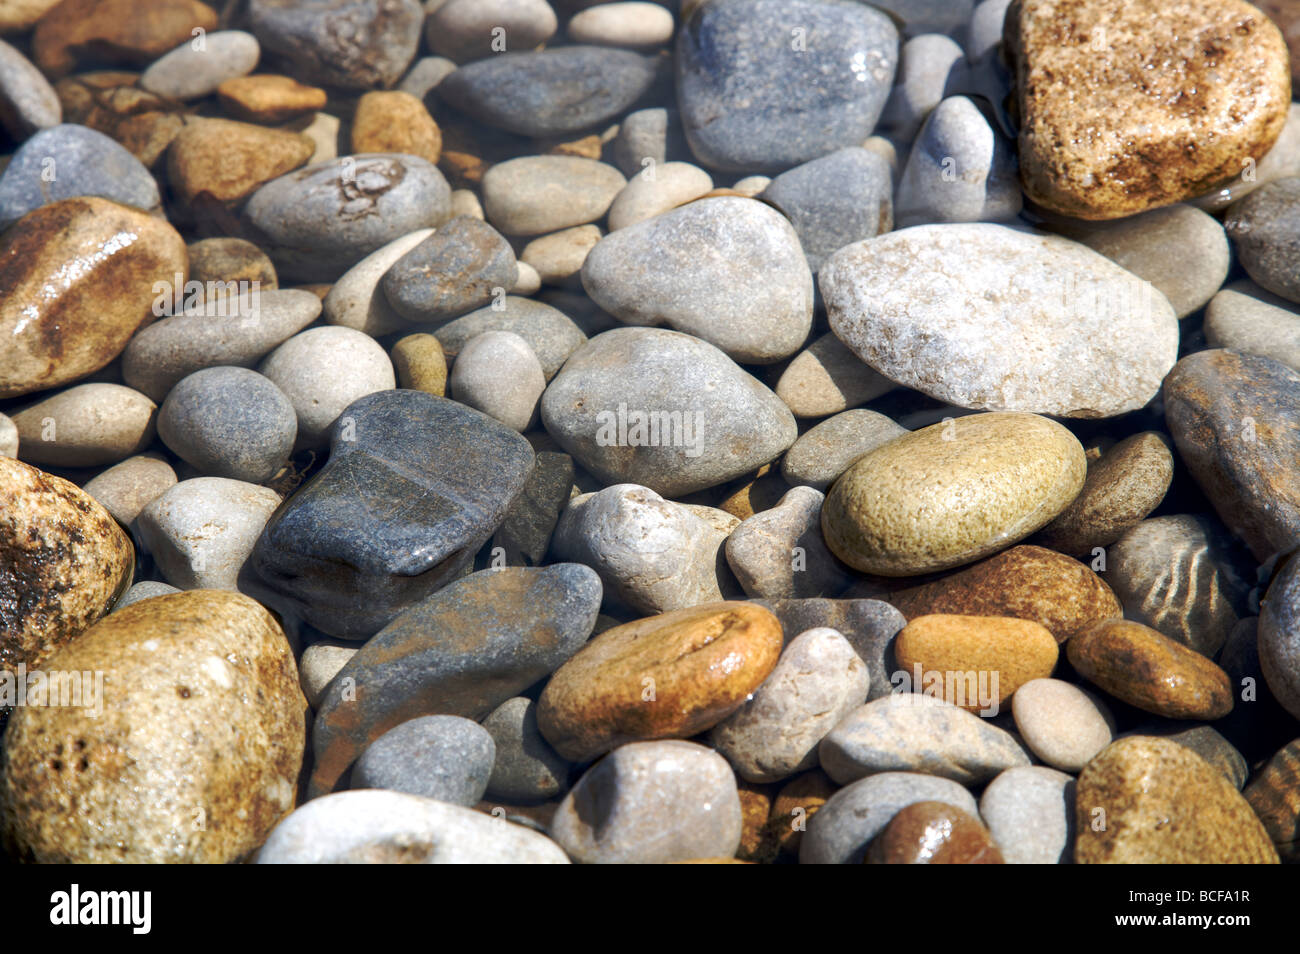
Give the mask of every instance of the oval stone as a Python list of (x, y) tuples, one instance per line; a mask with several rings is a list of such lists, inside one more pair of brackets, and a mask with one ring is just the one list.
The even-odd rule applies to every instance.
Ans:
[(988, 830), (973, 815), (947, 804), (927, 801), (914, 803), (902, 809), (870, 845), (864, 862), (872, 864), (1004, 864), (1002, 855)]

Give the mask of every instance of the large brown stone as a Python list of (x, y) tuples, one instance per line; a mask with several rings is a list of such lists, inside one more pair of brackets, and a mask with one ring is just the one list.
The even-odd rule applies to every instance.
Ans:
[(307, 136), (294, 132), (270, 129), (257, 125), (220, 119), (202, 119), (189, 121), (173, 141), (168, 152), (168, 171), (171, 187), (184, 202), (191, 203), (203, 193), (223, 203), (233, 203), (248, 196), (259, 186), (306, 164), (314, 152), (315, 144)]
[(1280, 856), (1291, 861), (1300, 860), (1300, 739), (1296, 739), (1281, 748), (1255, 776), (1243, 793), (1271, 838)]
[(210, 31), (217, 28), (218, 14), (209, 6), (196, 0), (65, 0), (47, 12), (38, 23), (32, 39), (33, 60), (48, 76), (66, 75), (80, 61), (143, 66), (191, 39), (194, 28)]
[(988, 829), (969, 813), (941, 802), (927, 801), (914, 803), (900, 810), (869, 846), (864, 862), (870, 864), (1003, 864), (1004, 860)]

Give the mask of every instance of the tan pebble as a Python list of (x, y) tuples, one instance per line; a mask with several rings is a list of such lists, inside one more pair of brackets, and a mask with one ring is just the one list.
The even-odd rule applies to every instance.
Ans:
[(273, 123), (284, 122), (302, 115), (324, 109), (327, 102), (327, 94), (323, 89), (302, 84), (291, 77), (271, 74), (261, 74), (234, 78), (223, 81), (218, 87), (216, 94), (223, 109), (233, 118), (250, 122)]
[(552, 285), (575, 284), (588, 254), (602, 236), (601, 230), (595, 225), (583, 225), (552, 233), (532, 240), (522, 249), (521, 260), (533, 268), (542, 283)]
[(477, 195), (474, 191), (467, 189), (455, 189), (451, 195), (451, 217), (468, 216), (481, 220), (485, 219), (484, 211)]
[(1300, 739), (1296, 739), (1279, 750), (1256, 774), (1243, 793), (1273, 841), (1280, 856), (1289, 861), (1300, 860)]
[(134, 521), (144, 507), (177, 483), (178, 479), (174, 470), (160, 454), (150, 452), (131, 457), (104, 470), (85, 484), (83, 490), (98, 501), (122, 524), (128, 526)]
[(440, 343), (434, 335), (419, 333), (406, 336), (397, 341), (392, 348), (391, 357), (400, 388), (423, 391), (441, 397), (445, 395), (448, 374), (446, 360)]
[(421, 100), (406, 92), (391, 90), (370, 92), (363, 95), (358, 102), (351, 129), (351, 153), (402, 153), (418, 156), (436, 164), (440, 158), (442, 147), (442, 137), (439, 127)]
[(154, 440), (157, 405), (145, 395), (131, 388), (111, 383), (89, 383), (75, 386), (47, 397), (13, 414), (13, 420), (18, 429), (22, 456), (30, 463), (71, 467), (91, 467), (115, 463), (146, 449)]
[(1111, 742), (1115, 728), (1114, 718), (1101, 700), (1072, 684), (1062, 680), (1045, 678), (1028, 681), (1018, 689), (1013, 699), (1012, 708), (1017, 730), (1024, 742), (1037, 757), (1050, 766), (1066, 772), (1076, 773)]
[(780, 855), (797, 856), (802, 836), (810, 819), (839, 788), (820, 768), (798, 776), (783, 786), (774, 800), (768, 823), (768, 831), (776, 842)]
[(314, 142), (299, 133), (270, 129), (257, 125), (221, 119), (205, 119), (188, 122), (169, 147), (168, 156), (169, 181), (179, 197), (186, 202), (193, 202), (201, 195), (206, 194), (223, 203), (233, 203), (248, 196), (259, 186), (306, 164), (314, 152)]

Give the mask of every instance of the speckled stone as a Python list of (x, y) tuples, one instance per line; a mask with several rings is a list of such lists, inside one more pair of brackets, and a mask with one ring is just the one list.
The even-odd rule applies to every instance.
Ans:
[(1165, 738), (1175, 742), (1194, 752), (1223, 774), (1236, 789), (1241, 790), (1250, 774), (1250, 770), (1242, 754), (1218, 731), (1211, 725), (1180, 721), (1160, 721), (1142, 725), (1121, 737), (1132, 735), (1141, 735)]
[(269, 253), (282, 276), (305, 281), (331, 281), (379, 247), (414, 230), (440, 226), (450, 217), (450, 188), (438, 168), (420, 157), (397, 154), (371, 154), (331, 159), (285, 175), (260, 187), (249, 199), (242, 213), (257, 242)]
[(352, 402), (332, 429), (329, 462), (278, 511), (256, 546), (254, 568), (276, 598), (326, 634), (361, 640), (379, 631), (403, 610), (453, 580), (500, 523), (533, 466), (533, 451), (521, 437), (488, 417), (456, 403), (416, 391), (387, 389)]
[[(898, 34), (888, 15), (856, 3), (795, 0), (716, 0), (696, 6), (683, 16), (676, 47), (677, 88), (684, 128), (691, 147), (702, 165), (730, 171), (776, 172), (862, 141), (869, 136), (886, 102), (898, 61)], [(791, 24), (800, 24), (804, 32), (794, 37)]]
[(1294, 548), (1300, 539), (1300, 473), (1293, 464), (1300, 456), (1300, 373), (1270, 359), (1220, 350), (1198, 352), (1182, 359), (1164, 382), (1165, 417), (1182, 459), (1227, 526), (1241, 537), (1260, 561)]
[(842, 634), (830, 628), (815, 628), (795, 636), (787, 644), (771, 674), (742, 707), (712, 728), (708, 743), (728, 760), (742, 779), (758, 783), (775, 782), (818, 766), (818, 743), (848, 715), (865, 701), (871, 683), (868, 668)]
[[(798, 430), (787, 408), (769, 391), (711, 344), (678, 332), (647, 328), (621, 328), (599, 334), (572, 356), (541, 399), (542, 424), (556, 441), (588, 470), (607, 483), (634, 482), (672, 498), (722, 484), (774, 459), (794, 441)], [(669, 421), (656, 445), (647, 413), (656, 412), (654, 423)]]
[(12, 414), (12, 419), (18, 431), (22, 457), (30, 463), (70, 467), (91, 467), (114, 463), (147, 449), (154, 440), (157, 405), (143, 394), (125, 386), (103, 382), (76, 385), (54, 393)]
[(587, 343), (587, 338), (580, 327), (563, 312), (541, 301), (510, 295), (497, 302), (455, 320), (436, 329), (435, 334), (447, 358), (455, 359), (468, 341), (479, 335), (492, 331), (504, 331), (516, 334), (527, 342), (541, 364), (547, 381), (552, 380), (569, 357)]
[(1012, 617), (1033, 620), (1050, 630), (1060, 644), (1105, 619), (1121, 617), (1125, 609), (1107, 584), (1084, 564), (1058, 553), (1036, 546), (1017, 546), (943, 579), (891, 593), (888, 598), (908, 619), (932, 613)]
[(539, 450), (536, 454), (536, 464), (523, 489), (515, 499), (503, 522), (492, 538), (491, 545), (494, 550), (499, 547), (506, 565), (538, 566), (544, 563), (551, 548), (552, 537), (562, 512), (568, 504), (575, 477), (575, 468), (571, 457), (563, 453)]
[[(859, 358), (893, 380), (954, 406), (1089, 418), (1108, 417), (1139, 409), (1152, 400), (1177, 357), (1179, 325), (1168, 300), (1153, 287), (1091, 249), (1066, 239), (990, 223), (918, 225), (836, 251), (823, 267), (819, 276), (832, 330)], [(1023, 361), (1027, 350), (1037, 355), (1034, 362)]]
[(109, 687), (93, 706), (19, 706), (7, 727), (0, 790), (5, 839), (16, 857), (42, 863), (224, 863), (238, 861), (259, 846), (276, 823), (292, 809), (304, 751), (306, 702), (299, 690), (291, 647), (273, 616), (254, 601), (238, 594), (198, 591), (145, 600), (107, 617), (52, 657), (47, 665), (60, 671), (101, 673), (100, 688)]
[(257, 855), (258, 864), (569, 864), (563, 850), (544, 835), (518, 824), (457, 805), (398, 792), (364, 790), (335, 793), (305, 803), (273, 831)]
[(10, 44), (0, 41), (0, 124), (15, 141), (21, 141), (39, 130), (57, 125), (63, 117), (60, 102), (54, 89), (37, 67)]
[(539, 699), (538, 722), (543, 735), (561, 755), (573, 761), (587, 761), (626, 742), (690, 737), (715, 725), (740, 708), (775, 667), (782, 645), (781, 627), (775, 616), (759, 606), (736, 602), (721, 602), (670, 612), (609, 629), (592, 640), (554, 674)]
[(328, 684), (357, 652), (360, 647), (343, 641), (327, 639), (316, 642), (305, 648), (299, 661), (300, 684), (312, 710), (318, 709), (323, 690)]
[(747, 518), (727, 538), (725, 551), (727, 561), (747, 596), (774, 600), (836, 596), (852, 581), (849, 570), (828, 550), (821, 535), (820, 517), (824, 496), (820, 491), (807, 487), (795, 487), (786, 493), (776, 506)]
[(554, 751), (541, 734), (537, 724), (536, 703), (530, 698), (518, 696), (504, 701), (481, 723), (495, 742), (496, 755), (487, 789), (488, 795), (508, 800), (538, 801), (553, 798), (563, 793), (568, 787), (571, 765)]
[(1300, 560), (1293, 557), (1270, 584), (1263, 600), (1259, 621), (1258, 642), (1259, 662), (1269, 688), (1278, 701), (1293, 717), (1300, 719)]
[(866, 776), (893, 771), (915, 772), (948, 778), (968, 786), (987, 781), (1005, 769), (1028, 764), (1030, 759), (1013, 735), (952, 704), (930, 696), (904, 692), (892, 694), (862, 706), (847, 714), (821, 741), (817, 749), (821, 768), (836, 782), (846, 785)]
[(201, 46), (197, 45), (197, 38), (191, 39), (154, 61), (140, 77), (140, 87), (161, 96), (182, 100), (198, 99), (213, 94), (223, 81), (251, 73), (257, 65), (261, 51), (256, 38), (247, 32), (236, 30), (222, 30), (203, 35)]
[(971, 814), (940, 802), (917, 802), (902, 809), (872, 842), (864, 862), (871, 864), (1000, 864), (1004, 861), (988, 830)]
[(349, 89), (366, 89), (392, 86), (401, 76), (417, 51), (425, 12), (417, 0), (250, 0), (246, 21), (268, 55), (289, 65), (295, 77), (306, 82)]
[(1270, 358), (1300, 372), (1300, 307), (1270, 293), (1247, 280), (1227, 285), (1211, 299), (1206, 309), (1203, 328), (1207, 344), (1215, 349), (1229, 349)]
[(589, 568), (574, 564), (556, 564), (543, 568), (505, 568), (474, 573), (408, 608), (362, 647), (323, 691), (312, 734), (316, 762), (310, 789), (315, 796), (330, 791), (369, 743), (397, 724), (422, 715), (441, 714), (482, 719), (503, 702), (550, 673), (584, 644), (598, 616), (600, 581)]
[(7, 457), (14, 458), (18, 456), (19, 446), (19, 437), (16, 425), (8, 415), (0, 414), (0, 457)]
[(774, 391), (797, 417), (821, 417), (835, 414), (862, 404), (893, 390), (897, 385), (866, 364), (843, 344), (833, 333), (828, 333), (815, 340), (792, 360), (782, 373)]
[[(100, 369), (120, 353), (132, 335), (151, 319), (155, 282), (169, 288), (177, 273), (185, 274), (185, 247), (181, 235), (163, 221), (103, 199), (90, 197), (61, 200), (42, 207), (0, 235), (0, 287), (7, 289), (0, 306), (0, 399), (63, 385)], [(52, 297), (46, 290), (52, 287), (63, 289)], [(66, 282), (58, 276), (69, 274), (77, 276)]]
[(974, 799), (966, 789), (951, 780), (910, 772), (885, 772), (862, 779), (840, 789), (809, 819), (799, 850), (799, 861), (804, 864), (840, 864), (861, 862), (871, 841), (882, 831), (899, 811), (916, 802), (938, 801), (976, 816), (978, 810)]
[(1250, 277), (1261, 287), (1291, 302), (1300, 302), (1300, 284), (1295, 275), (1295, 264), (1300, 252), (1300, 178), (1290, 177), (1266, 183), (1229, 208), (1224, 224), (1227, 234), (1232, 240), (1238, 256)]
[(161, 202), (157, 183), (141, 162), (120, 144), (102, 133), (81, 125), (61, 124), (35, 133), (20, 146), (0, 175), (0, 229), (6, 228), (28, 213), (51, 202), (78, 196), (95, 196), (146, 211), (157, 208)]
[(987, 786), (980, 800), (979, 812), (1008, 864), (1055, 864), (1070, 863), (1073, 857), (1075, 821), (1075, 780), (1066, 773), (1040, 766), (1009, 768)]
[(805, 432), (783, 456), (781, 466), (782, 475), (790, 485), (801, 485), (824, 491), (861, 455), (909, 432), (885, 415), (865, 409), (855, 409), (839, 413)]
[(485, 215), (491, 224), (505, 234), (515, 236), (535, 236), (597, 221), (602, 218), (626, 183), (624, 176), (614, 167), (589, 158), (557, 155), (535, 155), (512, 159), (495, 165), (484, 175), (481, 188)]
[(1300, 857), (1300, 738), (1281, 748), (1256, 775), (1243, 794), (1264, 826), (1282, 859), (1293, 861)]
[(629, 51), (587, 46), (571, 46), (541, 51), (499, 53), (461, 67), (439, 83), (438, 96), (480, 122), (525, 136), (546, 137), (581, 132), (620, 115), (644, 95), (655, 80), (657, 69), (654, 59)]
[(385, 298), (397, 313), (408, 321), (439, 325), (482, 307), (512, 288), (516, 280), (515, 255), (506, 239), (489, 225), (475, 218), (462, 216), (452, 219), (403, 255), (387, 269), (380, 283)]
[[(1106, 4), (1077, 4), (1064, 11), (1052, 3), (1029, 0), (1012, 4), (1006, 18), (1004, 52), (1014, 69), (1020, 120), (1019, 144), (1022, 179), (1030, 199), (1055, 210), (1088, 220), (1118, 218), (1197, 195), (1242, 170), (1244, 160), (1262, 158), (1280, 135), (1290, 100), (1289, 60), (1280, 32), (1257, 9), (1240, 0), (1190, 0), (1171, 10), (1157, 0), (1135, 0), (1118, 9)], [(1151, 63), (1177, 62), (1180, 68), (1153, 74)]]
[[(1054, 518), (1079, 492), (1085, 480), (1086, 463), (1082, 447), (1070, 432), (1057, 423), (1036, 415), (994, 412), (948, 420), (895, 439), (858, 458), (828, 492), (822, 514), (822, 531), (832, 552), (857, 570), (888, 576), (903, 576), (955, 567), (983, 558), (1033, 533)], [(949, 489), (960, 485), (960, 495)]]
[(134, 555), (130, 541), (103, 507), (75, 485), (10, 457), (0, 457), (0, 674), (9, 675), (21, 664), (35, 669), (52, 651), (67, 643), (105, 614), (131, 583)]
[(321, 300), (313, 293), (299, 289), (267, 290), (246, 294), (238, 292), (161, 319), (136, 333), (122, 354), (122, 372), (125, 382), (160, 403), (177, 382), (195, 372), (213, 366), (248, 367), (311, 324), (321, 313)]
[(470, 808), (484, 796), (495, 757), (495, 744), (490, 734), (477, 723), (459, 716), (434, 715), (411, 719), (387, 731), (368, 746), (357, 761), (350, 778), (354, 789), (382, 789), (403, 792)]
[(396, 153), (419, 156), (435, 164), (440, 158), (442, 143), (441, 130), (420, 98), (399, 90), (387, 90), (367, 93), (358, 100), (350, 131), (352, 153)]
[[(1267, 832), (1245, 799), (1222, 774), (1185, 747), (1165, 739), (1137, 736), (1116, 741), (1088, 764), (1079, 777), (1076, 807), (1077, 835), (1075, 855), (1077, 863), (1253, 863), (1277, 863), (1278, 855)], [(1093, 824), (1094, 817), (1105, 817), (1104, 828)]]
[(1210, 658), (1217, 654), (1240, 617), (1247, 615), (1247, 597), (1254, 580), (1253, 561), (1217, 520), (1208, 515), (1173, 515), (1141, 521), (1106, 552), (1106, 577), (1125, 607), (1128, 618), (1141, 623)]
[(1233, 707), (1233, 691), (1225, 672), (1202, 655), (1141, 624), (1123, 620), (1112, 620), (1099, 624), (1088, 632), (1074, 636), (1066, 645), (1070, 662), (1079, 674), (1115, 697), (1148, 712), (1168, 718), (1211, 720), (1227, 715)]
[(579, 863), (661, 863), (702, 858), (729, 858), (735, 855), (741, 839), (742, 814), (734, 775), (724, 759), (704, 746), (685, 741), (669, 740), (624, 744), (592, 768), (580, 779), (558, 808), (551, 825), (552, 836)]
[[(536, 48), (554, 35), (558, 25), (555, 13), (545, 0), (440, 0), (426, 5), (427, 18), (425, 30), (428, 44), (435, 51), (458, 62), (467, 62), (503, 52)], [(499, 36), (507, 45), (503, 48), (495, 42)], [(492, 28), (500, 28), (505, 35), (495, 34)]]
[(143, 507), (177, 483), (177, 474), (161, 454), (149, 452), (131, 457), (102, 471), (83, 485), (83, 490), (97, 501), (122, 524), (128, 526), (136, 519)]
[(1196, 198), (1187, 201), (1212, 215), (1220, 212), (1266, 183), (1300, 175), (1300, 104), (1291, 102), (1282, 131), (1273, 147), (1256, 162), (1243, 160), (1237, 174)]
[(1054, 768), (1067, 772), (1077, 773), (1092, 758), (1111, 742), (1115, 728), (1114, 718), (1105, 703), (1098, 697), (1071, 683), (1056, 679), (1043, 678), (1029, 681), (1018, 688), (1012, 702), (1012, 709), (1016, 728), (1025, 744), (1035, 756)]

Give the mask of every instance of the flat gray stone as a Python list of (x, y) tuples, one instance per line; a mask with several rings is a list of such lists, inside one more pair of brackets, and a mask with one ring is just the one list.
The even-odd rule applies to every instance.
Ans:
[(256, 37), (249, 33), (237, 30), (224, 30), (207, 33), (202, 38), (202, 45), (196, 47), (198, 37), (191, 39), (154, 61), (140, 77), (139, 84), (143, 89), (161, 96), (182, 100), (198, 99), (213, 94), (223, 81), (252, 73), (260, 60), (261, 50)]
[(485, 173), (481, 184), (484, 212), (492, 226), (511, 236), (536, 236), (598, 221), (604, 216), (614, 199), (626, 184), (626, 178), (615, 167), (589, 158), (561, 155), (531, 155), (495, 164)]
[(849, 466), (856, 458), (891, 440), (909, 432), (885, 415), (865, 409), (853, 409), (836, 414), (805, 432), (786, 453), (782, 459), (782, 475), (790, 485), (805, 485), (824, 492)]
[(1207, 305), (1203, 328), (1207, 344), (1214, 348), (1228, 349), (1268, 357), (1300, 372), (1300, 307), (1268, 292), (1252, 282), (1243, 280), (1229, 285), (1217, 292)]
[(514, 252), (503, 236), (484, 222), (468, 216), (459, 216), (447, 222), (392, 264), (382, 277), (381, 286), (385, 297), (399, 315), (411, 322), (439, 325), (488, 304), (497, 295), (503, 295), (516, 284), (517, 274)]
[(567, 789), (572, 766), (555, 751), (541, 734), (537, 723), (536, 704), (531, 698), (516, 696), (502, 703), (481, 723), (494, 740), (496, 756), (486, 792), (493, 797), (509, 801), (541, 801), (555, 797)]
[(501, 300), (432, 330), (439, 341), (447, 358), (453, 361), (473, 338), (491, 331), (503, 331), (516, 334), (527, 342), (541, 364), (544, 375), (550, 382), (569, 357), (587, 343), (587, 338), (580, 327), (563, 312), (542, 302), (515, 296), (507, 296)]

